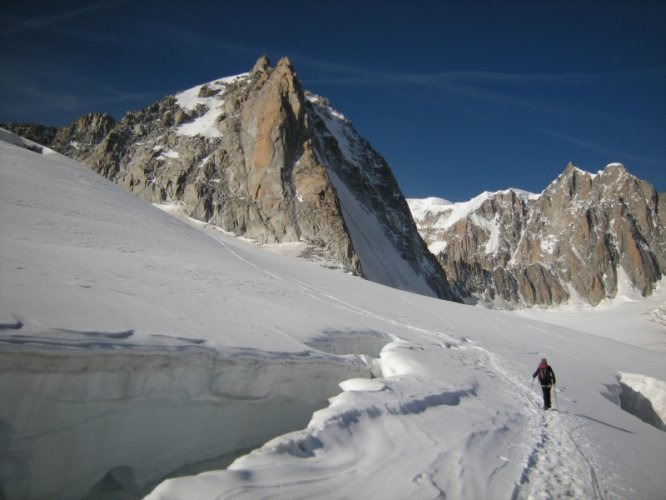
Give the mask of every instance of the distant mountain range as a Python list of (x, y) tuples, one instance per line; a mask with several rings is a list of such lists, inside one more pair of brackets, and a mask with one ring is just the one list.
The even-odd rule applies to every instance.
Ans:
[(303, 90), (291, 63), (285, 57), (273, 68), (263, 56), (249, 73), (216, 80), (163, 99), (118, 121), (105, 114), (90, 114), (61, 129), (32, 124), (5, 124), (5, 128), (75, 159), (151, 203), (179, 205), (184, 214), (263, 244), (300, 242), (302, 256), (342, 268), (381, 284), (441, 298), (508, 308), (538, 305), (556, 305), (574, 300), (595, 305), (630, 288), (649, 296), (666, 268), (666, 198), (646, 182), (634, 178), (620, 164), (612, 164), (596, 176), (570, 166), (538, 196), (516, 190), (483, 194), (465, 204), (452, 204), (436, 199), (406, 201), (387, 163), (326, 99)]
[(549, 306), (573, 301), (593, 305), (622, 294), (650, 295), (666, 268), (666, 196), (657, 192), (652, 185), (633, 176), (620, 164), (611, 164), (598, 174), (590, 174), (569, 164), (561, 175), (539, 195), (513, 189), (492, 193), (486, 192), (465, 203), (452, 203), (435, 198), (408, 201), (420, 232), (446, 272), (452, 288), (469, 302), (482, 302), (496, 307)]

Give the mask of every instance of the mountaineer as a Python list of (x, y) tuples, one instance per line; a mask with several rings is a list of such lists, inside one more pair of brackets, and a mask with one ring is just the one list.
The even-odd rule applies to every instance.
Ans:
[(547, 410), (551, 408), (551, 387), (555, 385), (556, 379), (554, 372), (550, 365), (548, 365), (546, 358), (542, 358), (540, 363), (533, 375), (533, 379), (538, 377), (543, 392), (544, 410)]

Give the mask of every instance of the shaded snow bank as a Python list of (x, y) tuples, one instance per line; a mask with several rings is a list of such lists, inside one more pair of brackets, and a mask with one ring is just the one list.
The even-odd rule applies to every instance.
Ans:
[(382, 350), (392, 339), (387, 335), (381, 332), (373, 331), (332, 331), (328, 330), (323, 335), (305, 342), (309, 346), (327, 353), (340, 355), (349, 354), (360, 354), (378, 358)]
[(666, 382), (640, 374), (620, 373), (618, 376), (620, 387), (618, 398), (618, 404), (626, 411), (636, 416), (645, 422), (661, 430), (666, 432)]
[(302, 427), (308, 422), (313, 412), (327, 405), (327, 398), (339, 392), (338, 383), (346, 379), (370, 376), (370, 366), (366, 358), (354, 356), (332, 356), (320, 353), (273, 353), (244, 350), (216, 353), (202, 349), (176, 353), (164, 351), (111, 353), (99, 351), (95, 353), (76, 351), (31, 353), (4, 349), (0, 353), (0, 406), (3, 410), (0, 428), (0, 442), (7, 443), (7, 452), (0, 457), (5, 498), (81, 498), (108, 474), (130, 477), (140, 490), (184, 465), (256, 447), (273, 437)]

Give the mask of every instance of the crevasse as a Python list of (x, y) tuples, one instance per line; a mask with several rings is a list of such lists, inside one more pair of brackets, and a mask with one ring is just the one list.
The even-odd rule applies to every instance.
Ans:
[(0, 353), (0, 404), (5, 410), (0, 426), (0, 441), (6, 451), (0, 452), (0, 481), (6, 498), (82, 498), (109, 473), (122, 475), (140, 491), (182, 466), (256, 447), (274, 436), (303, 427), (316, 410), (326, 406), (328, 398), (340, 392), (338, 382), (355, 377), (370, 377), (371, 361), (365, 356), (335, 356), (313, 351), (297, 353), (266, 353), (246, 349), (220, 353), (203, 348), (174, 352), (99, 352), (83, 355), (72, 351), (41, 353), (19, 351)]

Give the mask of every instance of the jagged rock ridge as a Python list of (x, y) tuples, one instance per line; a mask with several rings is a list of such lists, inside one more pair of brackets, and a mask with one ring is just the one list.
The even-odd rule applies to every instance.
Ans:
[(666, 268), (666, 196), (657, 192), (653, 186), (630, 175), (621, 164), (611, 164), (597, 174), (587, 173), (571, 165), (539, 195), (513, 190), (482, 194), (469, 202), (457, 204), (434, 200), (409, 200), (422, 235), (447, 273), (451, 286), (470, 301), (480, 300), (494, 306), (507, 307), (561, 304), (573, 300), (596, 305), (602, 300), (615, 297), (622, 287), (632, 287), (644, 296), (651, 294)]
[(163, 99), (141, 111), (131, 112), (117, 122), (107, 115), (89, 114), (68, 127), (47, 131), (52, 137), (47, 146), (78, 160), (121, 186), (153, 203), (181, 203), (186, 214), (261, 243), (301, 242), (307, 245), (306, 255), (339, 263), (347, 269), (379, 283), (449, 299), (453, 298), (442, 270), (419, 235), (406, 202), (386, 162), (325, 99), (304, 92), (289, 59), (283, 58), (273, 69), (266, 57), (260, 58), (250, 73), (218, 80)]

